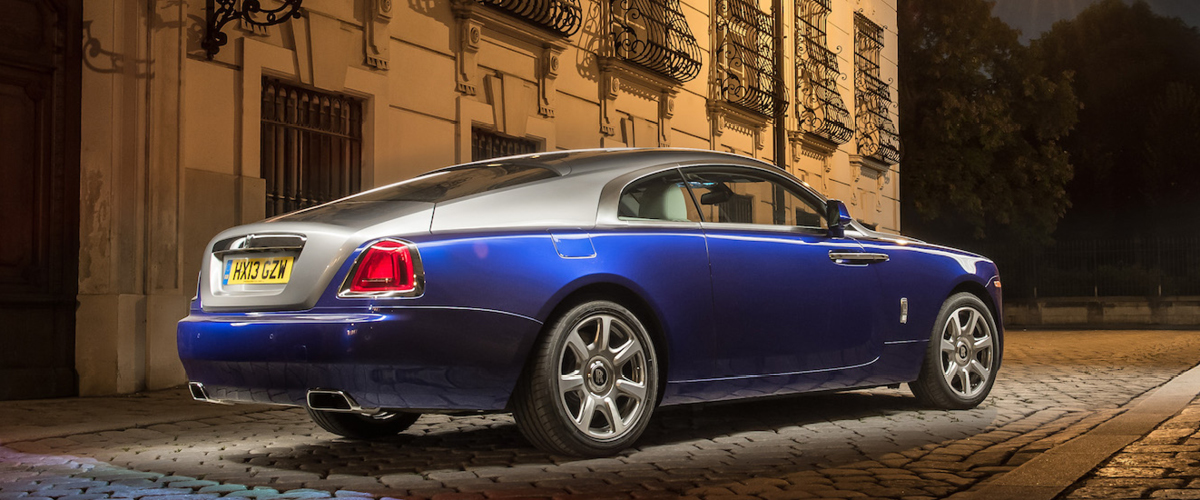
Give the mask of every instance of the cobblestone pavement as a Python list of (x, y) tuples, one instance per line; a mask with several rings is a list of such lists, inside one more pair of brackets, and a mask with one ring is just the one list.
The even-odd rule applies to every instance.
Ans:
[[(1120, 413), (1122, 406), (1200, 361), (1200, 336), (1194, 332), (1008, 332), (1004, 364), (992, 397), (975, 410), (937, 411), (920, 409), (906, 390), (881, 389), (661, 410), (637, 448), (615, 458), (583, 460), (545, 454), (526, 444), (507, 415), (456, 417), (426, 415), (400, 437), (374, 442), (343, 441), (314, 427), (302, 410), (229, 406), (226, 413), (116, 430), (3, 443), (0, 447), (0, 500), (98, 500), (106, 498), (146, 498), (150, 500), (211, 500), (219, 496), (257, 499), (373, 496), (446, 500), (494, 498), (764, 498), (939, 498), (967, 489), (1000, 474)], [(1136, 446), (1156, 446), (1167, 435), (1189, 447), (1181, 429), (1195, 430), (1200, 414), (1192, 410), (1179, 415), (1178, 430), (1165, 427), (1126, 452), (1157, 453)], [(29, 408), (86, 409), (87, 398), (59, 403), (14, 403), (0, 411), (0, 427), (13, 424), (6, 416), (33, 417)], [(180, 398), (174, 408), (216, 407), (184, 400), (177, 390), (164, 396)], [(1096, 474), (1126, 468), (1120, 457)], [(1151, 460), (1137, 467), (1167, 470)], [(1090, 482), (1069, 495), (1088, 495)], [(1187, 487), (1183, 479), (1162, 487)], [(1192, 460), (1181, 449), (1174, 459)]]
[(1200, 499), (1200, 399), (1196, 399), (1178, 415), (1161, 425), (1157, 429), (1112, 457), (1085, 478), (1078, 482), (1074, 488), (1062, 497), (1068, 499), (1128, 499), (1151, 498), (1174, 499)]

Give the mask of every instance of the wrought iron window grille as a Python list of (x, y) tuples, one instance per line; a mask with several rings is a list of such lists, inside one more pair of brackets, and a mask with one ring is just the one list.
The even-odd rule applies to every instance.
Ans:
[(534, 153), (540, 151), (540, 143), (529, 139), (508, 137), (484, 128), (472, 127), (471, 142), (472, 161), (479, 161), (494, 158)]
[(774, 21), (771, 15), (761, 10), (753, 0), (720, 0), (715, 21), (717, 42), (714, 58), (717, 62), (715, 83), (719, 98), (766, 116), (774, 116), (777, 105), (786, 109), (787, 101), (777, 95), (778, 80), (774, 65)]
[(800, 129), (836, 144), (844, 144), (854, 136), (851, 117), (838, 89), (838, 80), (843, 78), (839, 70), (837, 58), (841, 48), (836, 51), (829, 49), (827, 39), (827, 18), (831, 11), (830, 0), (797, 0), (796, 5), (797, 18), (796, 61), (798, 114)]
[(889, 165), (899, 162), (899, 140), (896, 128), (889, 115), (892, 104), (889, 85), (880, 78), (880, 67), (879, 58), (883, 43), (883, 29), (859, 13), (855, 15), (855, 70), (856, 130), (858, 151), (861, 156), (868, 157)]
[(582, 25), (582, 10), (579, 0), (476, 0), (482, 4), (491, 6), (517, 17), (566, 37), (571, 36), (578, 32)]
[(279, 0), (279, 6), (273, 9), (262, 8), (260, 0), (206, 0), (206, 30), (201, 45), (205, 50), (207, 59), (211, 60), (228, 41), (228, 37), (222, 30), (229, 22), (240, 19), (246, 25), (263, 28), (283, 23), (292, 18), (300, 18), (302, 14), (301, 5), (303, 0)]
[(362, 151), (362, 102), (349, 97), (319, 92), (295, 86), (270, 78), (264, 78), (262, 98), (261, 171), (266, 184), (266, 215), (273, 216), (324, 203), (361, 191)]
[(680, 83), (690, 81), (698, 75), (701, 67), (700, 49), (682, 13), (679, 0), (610, 0), (610, 27), (614, 55), (618, 58), (651, 70)]

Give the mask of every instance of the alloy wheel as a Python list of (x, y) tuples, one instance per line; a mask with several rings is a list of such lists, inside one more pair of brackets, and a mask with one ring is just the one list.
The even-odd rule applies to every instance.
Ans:
[(567, 336), (558, 357), (557, 391), (559, 404), (568, 418), (578, 430), (593, 439), (603, 441), (618, 439), (627, 433), (647, 408), (647, 361), (644, 347), (632, 327), (611, 314), (597, 313), (581, 319)]
[(991, 376), (994, 351), (994, 339), (988, 322), (977, 309), (970, 307), (960, 307), (950, 315), (941, 335), (940, 349), (942, 374), (948, 386), (954, 393), (963, 398), (973, 398), (986, 388)]

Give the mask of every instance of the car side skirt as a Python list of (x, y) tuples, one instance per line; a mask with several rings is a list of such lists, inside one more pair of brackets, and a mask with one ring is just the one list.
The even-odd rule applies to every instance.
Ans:
[(885, 344), (879, 357), (872, 361), (861, 365), (821, 370), (756, 376), (676, 381), (667, 383), (661, 405), (672, 405), (791, 394), (881, 386), (908, 382), (916, 379), (928, 343), (927, 339), (915, 341), (891, 342)]

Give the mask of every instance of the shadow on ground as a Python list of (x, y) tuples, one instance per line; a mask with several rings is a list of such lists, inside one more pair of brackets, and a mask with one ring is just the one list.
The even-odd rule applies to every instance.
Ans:
[[(756, 435), (773, 444), (779, 460), (758, 462), (759, 469), (794, 464), (804, 454), (806, 463), (837, 461), (837, 454), (850, 459), (943, 441), (930, 433), (914, 432), (886, 439), (874, 434), (882, 426), (862, 424), (861, 432), (854, 431), (862, 419), (923, 412), (914, 398), (896, 390), (796, 396), (729, 403), (660, 408), (637, 446), (618, 457), (622, 462), (655, 462), (663, 460), (687, 460), (705, 466), (708, 457), (718, 461), (731, 458), (724, 451), (753, 442)], [(394, 438), (372, 441), (337, 440), (315, 441), (328, 433), (316, 432), (313, 444), (291, 448), (224, 456), (225, 460), (262, 467), (330, 474), (351, 474), (368, 476), (524, 465), (569, 465), (581, 459), (549, 454), (533, 448), (520, 434), (510, 418), (482, 417), (452, 417), (460, 422), (451, 430), (420, 430), (421, 424)], [(959, 436), (983, 431), (991, 419), (975, 419), (974, 423), (959, 421)], [(822, 434), (822, 429), (807, 429), (816, 423), (838, 429), (839, 438)], [(795, 437), (780, 447), (781, 435), (795, 430)], [(804, 453), (806, 441), (812, 443), (819, 454)], [(827, 453), (840, 445), (843, 453)]]

